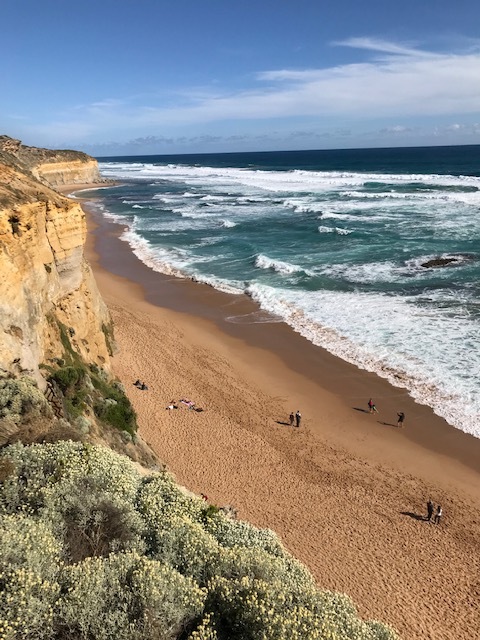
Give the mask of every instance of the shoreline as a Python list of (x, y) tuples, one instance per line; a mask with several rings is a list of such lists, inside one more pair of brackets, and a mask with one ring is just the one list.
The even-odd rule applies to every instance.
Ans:
[[(458, 429), (433, 412), (431, 407), (419, 403), (410, 396), (407, 389), (395, 386), (375, 373), (361, 369), (309, 341), (282, 321), (232, 322), (226, 318), (243, 317), (260, 313), (263, 318), (267, 316), (254, 301), (244, 294), (237, 295), (221, 292), (208, 285), (187, 279), (183, 279), (153, 271), (135, 256), (128, 244), (119, 239), (124, 229), (123, 225), (103, 218), (90, 210), (88, 219), (96, 225), (95, 235), (99, 255), (96, 259), (97, 264), (113, 274), (126, 279), (142, 287), (146, 300), (156, 306), (213, 322), (221, 332), (272, 353), (281, 358), (288, 368), (316, 382), (335, 397), (347, 411), (367, 409), (368, 398), (373, 396), (380, 413), (369, 420), (380, 427), (372, 430), (367, 423), (370, 432), (383, 430), (382, 437), (396, 425), (397, 412), (404, 411), (407, 416), (404, 428), (391, 443), (401, 447), (405, 438), (424, 448), (457, 460), (480, 475), (480, 439)], [(116, 253), (122, 251), (122, 260), (117, 259)]]
[[(360, 370), (308, 342), (284, 323), (233, 324), (225, 318), (255, 313), (259, 307), (246, 296), (234, 296), (216, 291), (209, 286), (156, 273), (141, 263), (118, 237), (124, 228), (90, 212), (87, 251), (100, 290), (112, 313), (121, 352), (114, 358), (114, 371), (122, 380), (139, 416), (140, 432), (181, 483), (194, 491), (206, 493), (217, 504), (233, 503), (242, 518), (276, 531), (289, 550), (309, 567), (321, 587), (347, 592), (353, 599), (362, 616), (380, 619), (396, 627), (404, 638), (471, 638), (480, 527), (480, 441), (450, 426), (429, 409), (375, 374)], [(420, 521), (429, 497), (443, 504), (445, 517), (440, 529)], [(203, 413), (164, 410), (170, 399), (188, 395), (206, 408)], [(300, 408), (304, 417), (299, 431), (286, 426), (290, 411)], [(151, 390), (143, 394), (131, 386), (134, 379), (145, 379)], [(369, 416), (366, 403), (370, 395), (376, 402), (381, 414)], [(407, 414), (405, 429), (397, 429), (394, 419), (400, 410)]]

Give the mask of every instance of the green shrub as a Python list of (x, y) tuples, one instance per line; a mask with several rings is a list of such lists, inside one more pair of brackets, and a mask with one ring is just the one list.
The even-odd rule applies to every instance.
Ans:
[(102, 331), (104, 335), (107, 348), (109, 355), (112, 356), (114, 355), (114, 342), (113, 323), (110, 322), (108, 325), (102, 323)]
[(7, 477), (0, 490), (0, 513), (16, 513), (20, 511), (38, 515), (48, 504), (49, 510), (56, 509), (56, 503), (61, 503), (69, 492), (73, 492), (75, 482), (88, 476), (90, 481), (96, 485), (103, 496), (123, 500), (133, 504), (140, 480), (139, 473), (127, 458), (119, 455), (109, 449), (78, 442), (61, 441), (51, 444), (25, 446), (18, 442), (0, 451), (0, 462), (7, 459), (16, 467), (16, 473)]
[(136, 433), (137, 428), (135, 412), (129, 400), (125, 395), (119, 400), (114, 402), (115, 404), (106, 402), (104, 401), (95, 403), (94, 410), (98, 418), (112, 426), (120, 430), (126, 431), (133, 435)]
[(107, 382), (102, 376), (98, 367), (95, 369), (91, 368), (91, 379), (93, 386), (99, 394), (94, 405), (94, 410), (97, 417), (106, 423), (118, 429), (126, 431), (132, 435), (136, 434), (137, 426), (135, 412), (121, 385), (115, 381), (111, 382)]
[(6, 377), (0, 377), (0, 420), (4, 419), (17, 426), (30, 419), (42, 416), (51, 417), (52, 413), (51, 409), (46, 399), (43, 394), (38, 388), (36, 381), (32, 378), (25, 376), (18, 378), (8, 376)]
[(77, 364), (81, 362), (81, 358), (71, 345), (69, 334), (67, 327), (59, 321), (53, 318), (52, 322), (57, 324), (60, 335), (60, 339), (62, 343), (64, 350), (64, 359), (67, 363), (72, 364)]
[[(70, 364), (57, 369), (52, 372), (49, 379), (57, 384), (65, 398), (64, 405), (69, 419), (73, 421), (82, 416), (86, 409), (87, 402), (93, 405), (95, 415), (103, 422), (119, 430), (128, 432), (132, 437), (136, 432), (137, 428), (135, 412), (120, 383), (115, 381), (109, 382), (105, 372), (96, 365), (90, 365), (90, 376), (77, 353), (75, 360), (69, 359)], [(64, 332), (67, 340), (66, 328)]]
[(86, 372), (84, 368), (80, 366), (67, 366), (57, 370), (52, 374), (51, 378), (57, 383), (64, 394), (68, 394), (74, 389), (80, 386), (84, 380)]
[(211, 613), (207, 613), (202, 619), (193, 632), (188, 636), (188, 640), (219, 640), (214, 624), (213, 617)]

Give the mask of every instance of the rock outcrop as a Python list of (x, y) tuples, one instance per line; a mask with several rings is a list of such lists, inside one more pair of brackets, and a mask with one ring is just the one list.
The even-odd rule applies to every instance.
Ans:
[(85, 153), (67, 150), (55, 150), (43, 149), (22, 145), (20, 141), (4, 136), (0, 136), (0, 157), (13, 159), (16, 166), (30, 172), (39, 181), (54, 187), (63, 185), (86, 184), (106, 182), (100, 175), (97, 161)]
[(2, 136), (0, 140), (0, 368), (17, 374), (27, 372), (43, 384), (39, 366), (61, 358), (65, 351), (65, 335), (67, 331), (70, 346), (87, 362), (109, 369), (109, 336), (111, 323), (108, 311), (99, 294), (90, 268), (84, 257), (86, 226), (84, 213), (79, 204), (53, 190), (52, 185), (96, 182), (100, 180), (96, 160), (84, 154), (70, 151), (57, 152), (24, 146), (18, 141)]

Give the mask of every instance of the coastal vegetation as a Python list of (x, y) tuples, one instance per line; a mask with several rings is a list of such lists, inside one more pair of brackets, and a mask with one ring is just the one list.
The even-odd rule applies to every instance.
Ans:
[(4, 448), (0, 453), (0, 639), (76, 640), (226, 639), (251, 640), (311, 639), (394, 640), (397, 634), (379, 622), (360, 620), (349, 597), (319, 590), (309, 572), (285, 550), (275, 533), (230, 518), (201, 499), (182, 490), (166, 471), (143, 476), (130, 460), (104, 447), (80, 442), (60, 441), (56, 443), (25, 445), (19, 442)]

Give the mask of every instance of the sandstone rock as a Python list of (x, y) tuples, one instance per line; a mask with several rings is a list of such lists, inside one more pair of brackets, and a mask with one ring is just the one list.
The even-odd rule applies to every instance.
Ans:
[[(47, 179), (53, 184), (79, 181), (83, 183), (99, 179), (97, 162), (92, 158), (72, 152), (54, 152), (24, 147), (18, 141), (2, 136), (0, 140), (0, 367), (13, 372), (29, 369), (40, 384), (44, 382), (38, 365), (63, 358), (65, 350), (61, 327), (65, 327), (71, 348), (83, 357), (86, 362), (98, 364), (102, 368), (109, 368), (109, 351), (104, 330), (111, 322), (108, 311), (99, 294), (90, 268), (84, 257), (86, 230), (85, 216), (79, 204), (63, 196), (46, 184)], [(35, 159), (42, 161), (37, 165), (33, 164)]]

